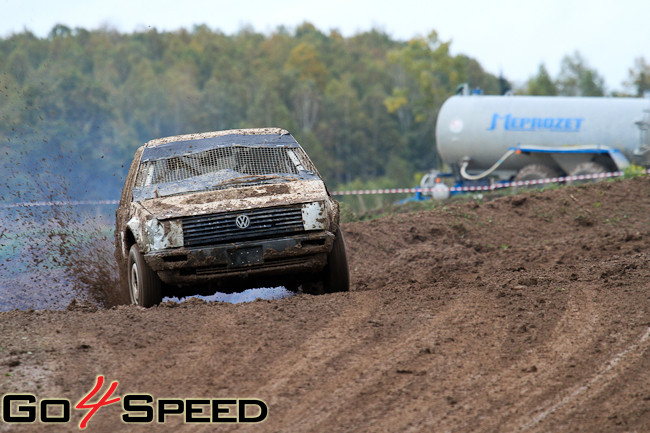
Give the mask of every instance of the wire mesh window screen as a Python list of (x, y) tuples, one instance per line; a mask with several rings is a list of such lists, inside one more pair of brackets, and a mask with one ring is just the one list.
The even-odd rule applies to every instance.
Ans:
[(228, 172), (231, 178), (233, 172), (242, 175), (299, 174), (300, 170), (315, 172), (314, 167), (301, 148), (231, 146), (212, 149), (198, 153), (158, 160), (143, 162), (136, 186), (141, 187), (162, 183), (181, 181), (186, 179), (211, 173)]

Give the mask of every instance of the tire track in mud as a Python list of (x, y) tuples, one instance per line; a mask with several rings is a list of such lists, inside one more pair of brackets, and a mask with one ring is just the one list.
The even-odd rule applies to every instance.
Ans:
[[(410, 380), (413, 373), (405, 365), (413, 356), (412, 349), (416, 347), (416, 343), (431, 337), (437, 328), (436, 323), (445, 320), (445, 313), (449, 307), (445, 306), (444, 310), (437, 312), (434, 317), (402, 330), (396, 335), (370, 344), (366, 341), (357, 341), (346, 350), (330, 357), (330, 362), (341, 362), (343, 370), (338, 372), (336, 378), (323, 390), (325, 395), (331, 395), (333, 402), (327, 399), (328, 411), (314, 415), (313, 410), (308, 421), (304, 417), (304, 409), (313, 408), (322, 397), (320, 391), (308, 399), (310, 403), (305, 407), (294, 410), (289, 425), (296, 426), (296, 431), (317, 430), (321, 431), (331, 424), (349, 424), (359, 426), (356, 431), (381, 431), (379, 424), (389, 423), (400, 431), (401, 425), (395, 422), (395, 409), (390, 402), (396, 398), (395, 392), (405, 386)], [(391, 326), (374, 313), (371, 325), (380, 327)], [(377, 297), (376, 293), (365, 292), (365, 298), (370, 296)], [(357, 403), (350, 408), (351, 400)], [(346, 397), (338, 400), (337, 395)]]
[(598, 372), (585, 383), (573, 387), (567, 391), (568, 395), (562, 397), (559, 401), (551, 402), (542, 406), (544, 409), (539, 413), (532, 416), (535, 411), (527, 416), (525, 420), (521, 424), (520, 431), (527, 431), (534, 430), (541, 431), (545, 431), (545, 427), (540, 425), (551, 415), (563, 410), (570, 412), (596, 395), (602, 393), (609, 384), (620, 376), (621, 371), (626, 369), (628, 365), (633, 363), (644, 355), (650, 347), (650, 328), (648, 328), (637, 341), (633, 343), (624, 350), (618, 353), (601, 366)]
[[(337, 359), (347, 357), (359, 343), (354, 336), (354, 331), (370, 318), (378, 305), (378, 300), (365, 293), (351, 293), (346, 300), (350, 305), (343, 310), (335, 313), (335, 317), (322, 329), (310, 335), (299, 347), (275, 361), (270, 369), (277, 372), (273, 381), (255, 390), (261, 396), (270, 396), (268, 403), (272, 406), (282, 400), (297, 400), (290, 404), (288, 410), (278, 415), (278, 422), (288, 427), (286, 431), (307, 431), (330, 417), (332, 411), (339, 409), (336, 404), (322, 407), (323, 399), (322, 394), (331, 396), (335, 400), (346, 402), (346, 398), (336, 398), (346, 395), (350, 384), (349, 378), (359, 373), (359, 365), (348, 366), (343, 372), (338, 371)], [(310, 381), (319, 381), (318, 394), (308, 393), (304, 394), (305, 390), (316, 385)], [(305, 413), (309, 413), (309, 417), (305, 417)]]
[(504, 319), (492, 316), (491, 311), (496, 301), (486, 291), (474, 290), (469, 286), (453, 285), (450, 289), (456, 291), (457, 298), (434, 316), (426, 326), (412, 334), (420, 342), (436, 342), (430, 347), (419, 351), (417, 355), (410, 357), (409, 363), (421, 379), (427, 378), (424, 387), (418, 383), (418, 378), (411, 378), (410, 385), (404, 388), (419, 395), (417, 406), (406, 408), (392, 412), (390, 422), (394, 425), (398, 425), (400, 431), (419, 431), (428, 430), (445, 431), (457, 424), (458, 417), (466, 408), (466, 404), (473, 394), (480, 392), (487, 377), (486, 360), (498, 359), (500, 348), (498, 343), (506, 338), (507, 330)]
[(518, 418), (522, 412), (526, 412), (528, 407), (536, 407), (544, 392), (557, 393), (564, 387), (563, 379), (559, 377), (568, 360), (583, 351), (593, 343), (594, 327), (600, 316), (589, 292), (581, 289), (579, 293), (572, 293), (566, 307), (566, 311), (553, 325), (549, 335), (544, 342), (529, 349), (518, 359), (496, 373), (485, 386), (488, 389), (494, 389), (500, 383), (517, 384), (513, 387), (519, 391), (500, 403), (501, 407), (498, 416), (492, 415), (487, 425), (483, 425), (480, 431), (488, 432), (500, 430), (507, 431), (519, 431), (511, 424), (517, 424), (512, 420)]
[[(276, 391), (311, 388), (318, 391), (286, 397), (299, 400), (286, 413), (278, 415), (282, 425), (289, 426), (285, 431), (324, 431), (327, 425), (347, 425), (356, 431), (384, 431), (381, 425), (391, 425), (394, 431), (408, 431), (408, 427), (421, 428), (422, 419), (432, 418), (433, 423), (425, 424), (441, 427), (440, 422), (453, 410), (447, 401), (451, 392), (448, 373), (458, 380), (464, 376), (462, 371), (478, 369), (479, 360), (464, 366), (460, 373), (456, 373), (454, 363), (444, 356), (431, 357), (431, 348), (441, 339), (460, 341), (453, 350), (459, 354), (478, 343), (475, 339), (469, 340), (460, 336), (457, 328), (471, 320), (478, 323), (489, 323), (481, 311), (485, 305), (483, 295), (459, 291), (454, 295), (456, 299), (446, 299), (439, 309), (413, 315), (408, 324), (403, 323), (403, 317), (409, 313), (402, 304), (401, 309), (393, 308), (398, 320), (404, 325), (396, 335), (380, 338), (345, 340), (340, 331), (358, 335), (364, 333), (364, 326), (369, 323), (383, 327), (391, 326), (378, 307), (389, 291), (363, 291), (355, 294), (355, 307), (346, 309), (344, 315), (329, 324), (327, 328), (309, 337), (306, 350), (302, 348), (281, 360), (278, 367), (284, 366), (281, 376), (286, 379), (274, 382), (270, 388)], [(408, 389), (420, 386), (425, 375), (429, 384), (439, 381), (444, 385), (438, 389), (422, 390), (418, 404), (408, 411), (398, 402)], [(333, 339), (344, 344), (320, 346), (321, 342)], [(476, 359), (486, 358), (497, 349), (489, 349)], [(423, 366), (421, 360), (423, 356), (432, 358)], [(398, 296), (409, 295), (401, 290)], [(434, 407), (441, 409), (431, 414)], [(286, 366), (299, 365), (293, 368)]]

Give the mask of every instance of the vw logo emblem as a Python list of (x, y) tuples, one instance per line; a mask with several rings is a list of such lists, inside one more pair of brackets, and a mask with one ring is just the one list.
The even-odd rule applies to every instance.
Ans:
[(235, 222), (237, 226), (241, 229), (245, 229), (246, 228), (250, 225), (250, 218), (246, 215), (239, 215), (238, 217), (237, 215)]

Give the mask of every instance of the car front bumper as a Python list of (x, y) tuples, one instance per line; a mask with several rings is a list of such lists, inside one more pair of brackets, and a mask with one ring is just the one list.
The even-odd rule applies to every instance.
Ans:
[(159, 276), (163, 282), (172, 285), (184, 286), (196, 284), (204, 284), (233, 279), (259, 279), (270, 277), (287, 276), (317, 272), (323, 269), (327, 263), (327, 254), (331, 251), (335, 235), (327, 231), (320, 231), (278, 238), (231, 243), (212, 246), (189, 248), (178, 248), (147, 253), (144, 257), (147, 263)]

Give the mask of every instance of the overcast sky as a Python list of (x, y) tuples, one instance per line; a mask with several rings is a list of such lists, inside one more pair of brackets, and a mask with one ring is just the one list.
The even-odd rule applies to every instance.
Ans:
[(127, 32), (155, 27), (159, 30), (172, 31), (182, 27), (190, 29), (197, 24), (207, 24), (210, 28), (232, 34), (248, 24), (259, 32), (269, 33), (282, 24), (291, 29), (307, 20), (326, 33), (335, 28), (347, 36), (374, 28), (385, 32), (395, 39), (406, 40), (416, 36), (424, 36), (435, 29), (442, 40), (452, 40), (452, 54), (461, 53), (477, 59), (487, 71), (497, 75), (502, 71), (506, 78), (521, 83), (536, 73), (540, 63), (544, 62), (552, 76), (557, 76), (562, 56), (578, 51), (605, 79), (608, 90), (620, 90), (636, 57), (642, 56), (650, 62), (650, 0), (549, 0), (532, 2), (525, 0), (391, 0), (330, 0), (315, 2), (304, 0), (218, 0), (210, 1), (187, 0), (0, 0), (0, 36), (4, 37), (27, 29), (44, 38), (55, 24), (94, 29), (104, 26)]

